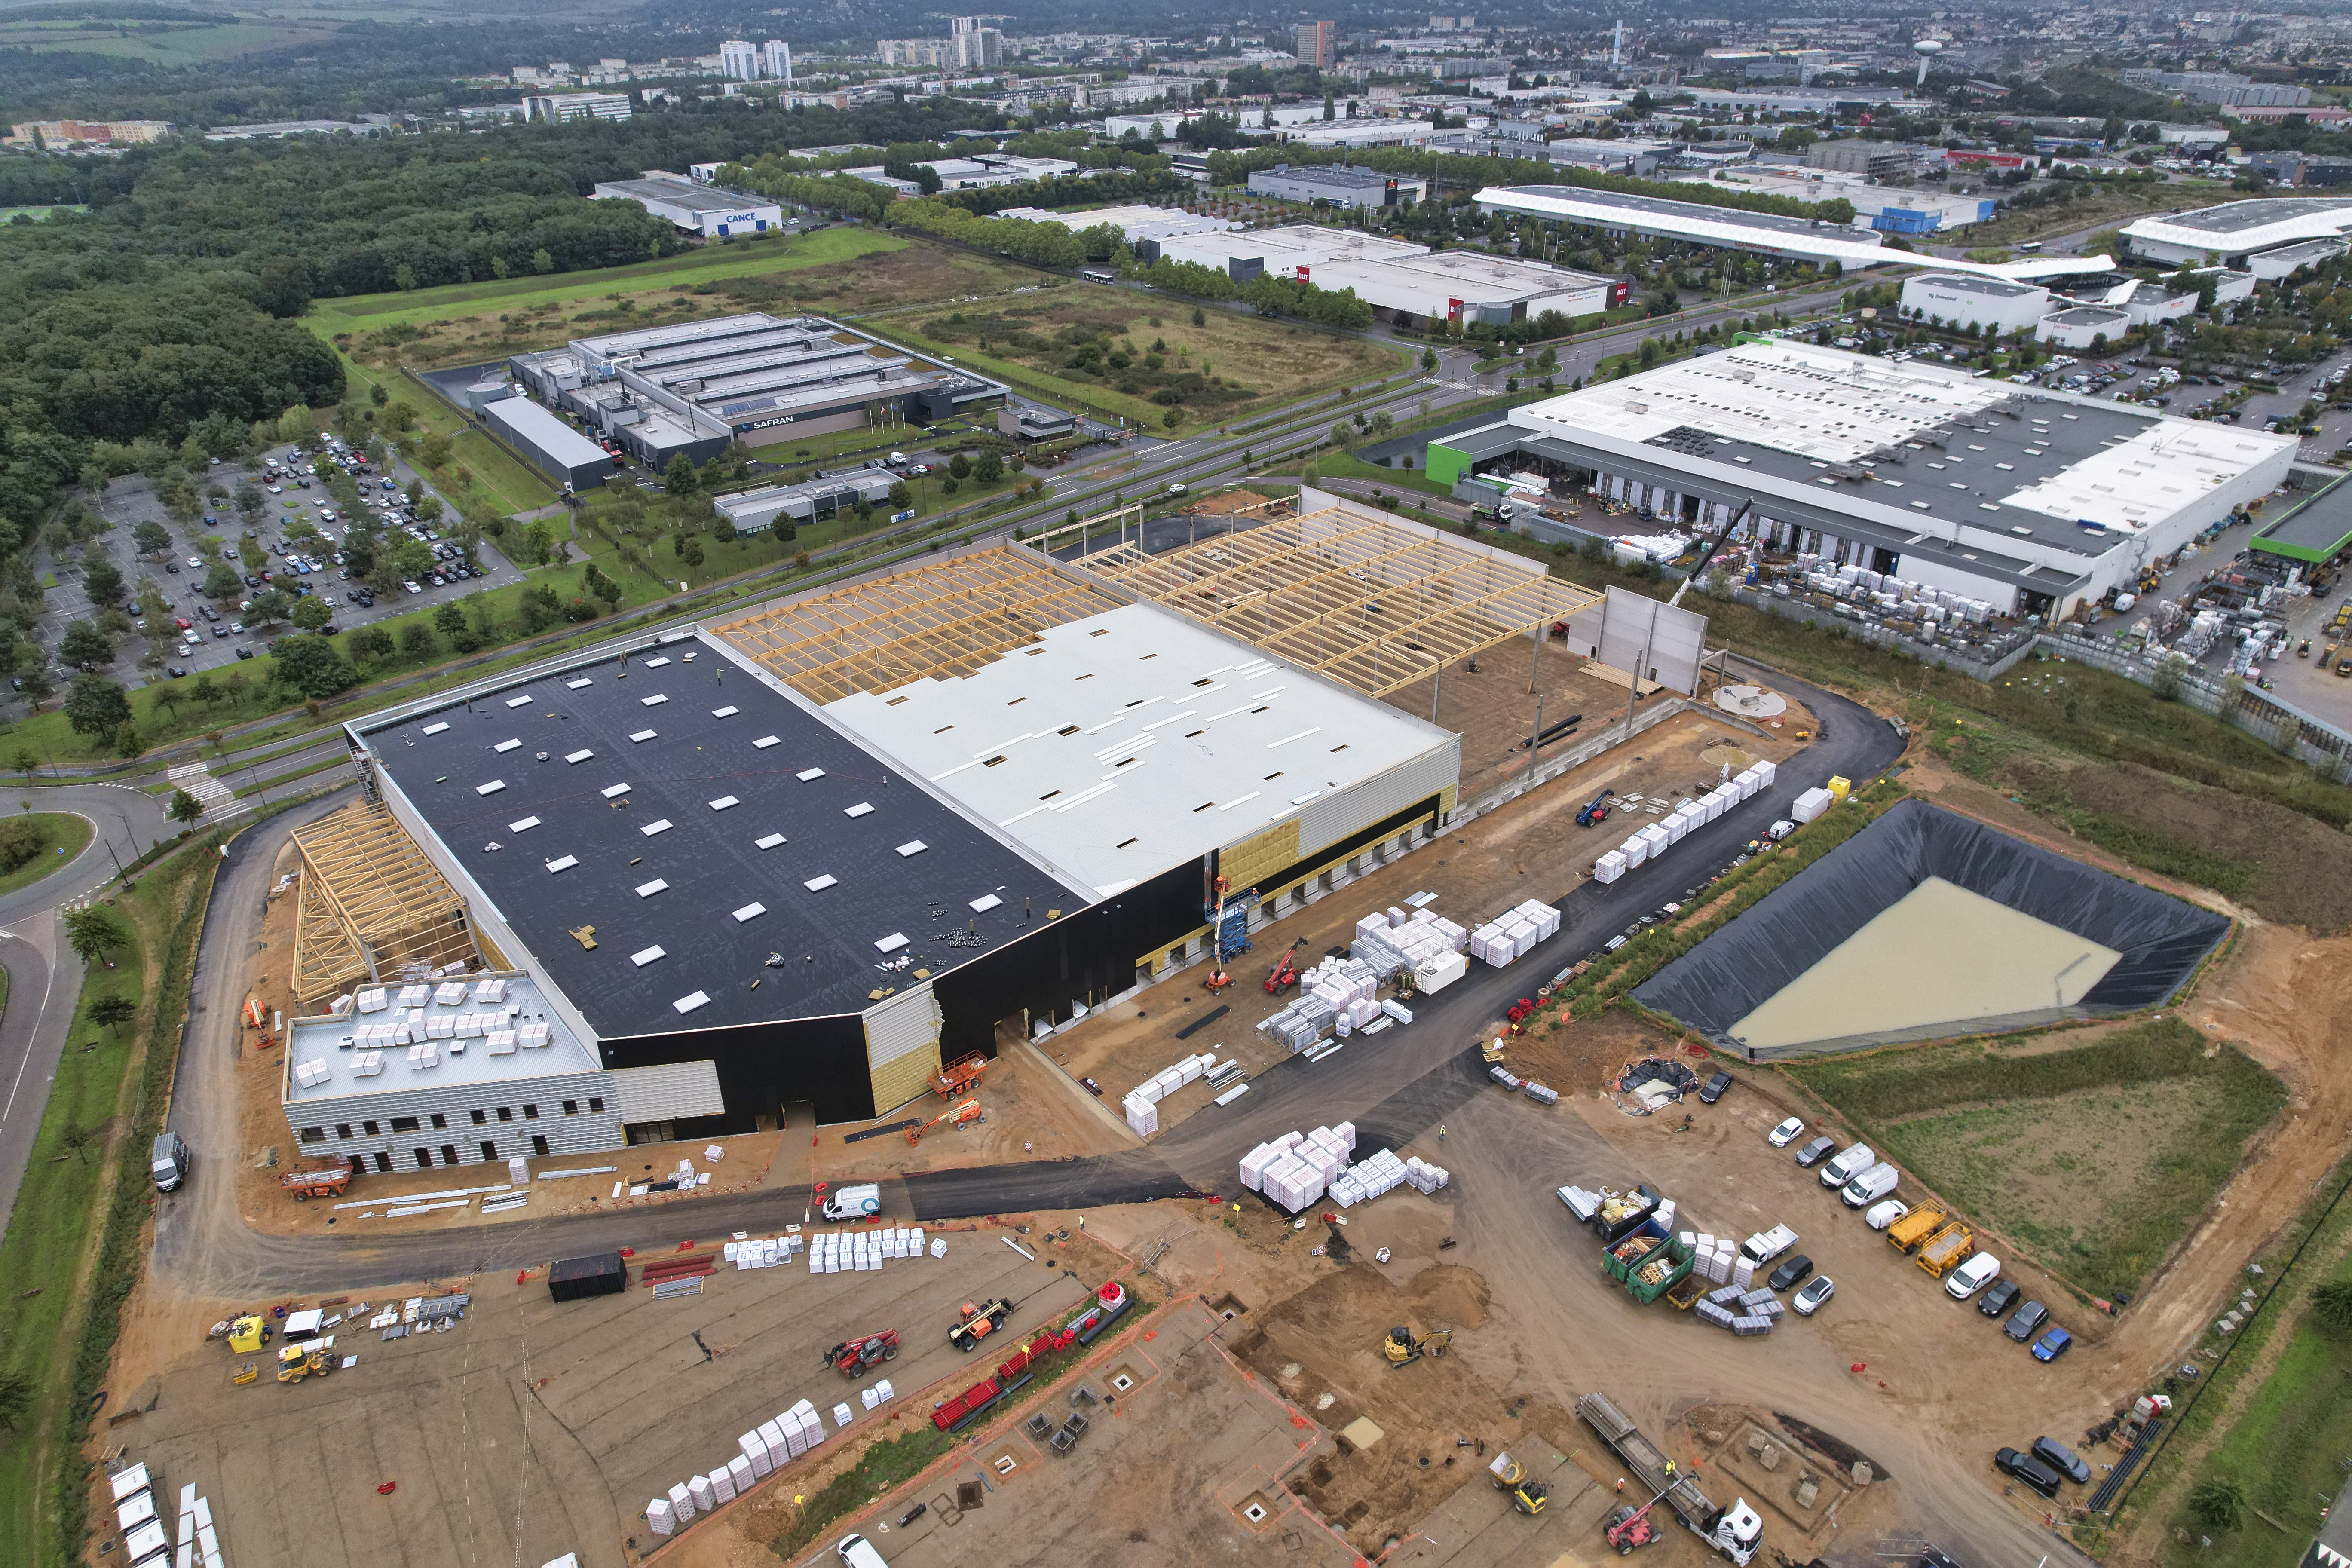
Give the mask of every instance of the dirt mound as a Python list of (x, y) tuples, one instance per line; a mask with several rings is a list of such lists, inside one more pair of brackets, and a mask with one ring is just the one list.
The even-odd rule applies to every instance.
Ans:
[(1272, 498), (1250, 489), (1239, 489), (1202, 499), (1187, 510), (1200, 515), (1224, 515), (1238, 512), (1261, 504)]
[(1485, 1326), (1491, 1293), (1486, 1279), (1475, 1269), (1451, 1265), (1439, 1265), (1423, 1269), (1408, 1283), (1407, 1294), (1420, 1316), (1459, 1330), (1475, 1330)]

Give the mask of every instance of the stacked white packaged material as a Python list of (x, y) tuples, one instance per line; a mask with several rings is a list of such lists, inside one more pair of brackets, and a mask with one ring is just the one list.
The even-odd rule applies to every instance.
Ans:
[(1512, 915), (1529, 923), (1535, 928), (1534, 940), (1540, 941), (1557, 933), (1561, 922), (1561, 914), (1556, 907), (1538, 900), (1529, 900), (1514, 909)]
[(1761, 781), (1752, 767), (1735, 775), (1731, 783), (1738, 789), (1739, 799), (1744, 801), (1753, 796), (1761, 786)]
[(1753, 1263), (1742, 1255), (1732, 1263), (1730, 1283), (1745, 1289), (1752, 1286), (1755, 1270)]
[(1677, 842), (1685, 837), (1694, 825), (1684, 812), (1676, 811), (1660, 819), (1658, 826), (1665, 830), (1670, 843)]
[(755, 1430), (743, 1434), (739, 1439), (739, 1447), (753, 1478), (763, 1478), (772, 1473), (773, 1467), (765, 1440), (761, 1432)]
[(1759, 788), (1771, 786), (1775, 784), (1777, 776), (1777, 763), (1765, 758), (1755, 763), (1749, 771), (1756, 774)]
[[(1435, 993), (1466, 975), (1468, 961), (1464, 952), (1457, 948), (1415, 967), (1415, 989), (1423, 993)], [(1465, 931), (1463, 944), (1466, 947), (1468, 937)]]
[(668, 1497), (672, 1512), (677, 1523), (682, 1525), (691, 1521), (698, 1510), (691, 1489), (687, 1483), (677, 1483), (668, 1489)]
[(1239, 1164), (1239, 1179), (1245, 1188), (1252, 1191), (1262, 1191), (1263, 1176), (1265, 1170), (1278, 1159), (1282, 1152), (1273, 1145), (1262, 1142), (1243, 1157)]
[(1622, 852), (1612, 850), (1599, 857), (1594, 866), (1593, 876), (1595, 880), (1603, 884), (1613, 883), (1622, 877), (1627, 868), (1627, 860)]
[(724, 1467), (712, 1470), (707, 1479), (713, 1497), (713, 1506), (733, 1501), (737, 1494), (730, 1468)]
[(1149, 1137), (1156, 1134), (1158, 1128), (1157, 1105), (1139, 1092), (1128, 1096), (1123, 1104), (1127, 1122), (1139, 1136)]
[(1646, 861), (1650, 853), (1650, 841), (1638, 833), (1625, 840), (1620, 847), (1618, 852), (1622, 855), (1628, 868), (1641, 865)]
[(650, 1501), (644, 1514), (656, 1536), (667, 1538), (674, 1533), (677, 1524), (671, 1502), (666, 1498), (658, 1498)]
[(808, 1447), (812, 1448), (821, 1446), (826, 1439), (826, 1434), (822, 1422), (812, 1402), (803, 1398), (793, 1407), (799, 1415), (808, 1439)]
[(1670, 842), (1664, 829), (1653, 824), (1643, 828), (1637, 836), (1644, 839), (1649, 845), (1648, 857), (1653, 860), (1659, 859)]
[(1263, 1191), (1266, 1196), (1288, 1212), (1295, 1213), (1311, 1204), (1325, 1192), (1327, 1184), (1323, 1173), (1305, 1158), (1295, 1155), (1268, 1168), (1265, 1174)]
[(361, 989), (357, 992), (355, 1000), (358, 1012), (364, 1014), (383, 1011), (389, 1005), (387, 989), (380, 986)]
[(1380, 1005), (1381, 1011), (1400, 1024), (1410, 1025), (1413, 1020), (1413, 1015), (1404, 1005), (1393, 999), (1385, 999)]

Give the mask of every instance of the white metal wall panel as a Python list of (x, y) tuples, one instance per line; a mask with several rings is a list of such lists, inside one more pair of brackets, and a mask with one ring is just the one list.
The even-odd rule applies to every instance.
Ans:
[(870, 1066), (877, 1069), (909, 1053), (935, 1048), (943, 1026), (943, 1015), (934, 996), (930, 984), (927, 980), (866, 1010), (863, 1016)]
[(707, 1059), (610, 1070), (623, 1121), (628, 1123), (656, 1122), (725, 1113), (714, 1061)]
[(1300, 854), (1304, 858), (1398, 811), (1459, 783), (1459, 736), (1454, 736), (1443, 746), (1349, 788), (1307, 803), (1299, 813)]
[(1602, 604), (1588, 607), (1572, 617), (1563, 645), (1570, 651), (1619, 670), (1632, 670), (1648, 654), (1643, 677), (1687, 696), (1696, 693), (1708, 617), (1612, 584)]

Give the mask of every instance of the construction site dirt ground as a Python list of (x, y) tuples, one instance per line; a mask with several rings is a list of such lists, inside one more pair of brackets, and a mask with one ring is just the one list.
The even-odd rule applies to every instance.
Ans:
[[(105, 1429), (105, 1440), (158, 1471), (172, 1492), (191, 1482), (210, 1500), (226, 1549), (240, 1565), (508, 1563), (578, 1551), (585, 1565), (633, 1563), (655, 1542), (640, 1516), (648, 1500), (736, 1455), (738, 1436), (805, 1396), (824, 1413), (829, 1442), (783, 1478), (793, 1487), (867, 1436), (928, 1420), (932, 1405), (985, 1373), (1012, 1348), (1083, 1303), (1107, 1278), (1137, 1279), (1127, 1261), (1064, 1219), (1068, 1240), (1049, 1242), (1042, 1217), (1025, 1237), (999, 1227), (942, 1226), (948, 1257), (893, 1261), (878, 1271), (812, 1277), (803, 1263), (745, 1272), (722, 1265), (696, 1295), (664, 1300), (637, 1282), (621, 1295), (554, 1303), (541, 1270), (365, 1292), (374, 1310), (415, 1294), (470, 1290), (473, 1303), (453, 1328), (387, 1342), (362, 1323), (334, 1329), (335, 1354), (357, 1363), (288, 1387), (273, 1381), (276, 1343), (251, 1357), (204, 1341), (207, 1324), (235, 1304), (174, 1300), (152, 1286), (139, 1293), (118, 1351), (114, 1384), (146, 1413)], [(957, 1352), (945, 1336), (961, 1302), (1002, 1295), (1016, 1303), (1003, 1337), (974, 1355)], [(902, 1335), (898, 1355), (855, 1384), (822, 1363), (827, 1346), (887, 1328)], [(898, 1397), (868, 1415), (857, 1389), (888, 1377)], [(231, 1373), (247, 1360), (261, 1363), (258, 1381), (237, 1387)], [(835, 1435), (834, 1405), (846, 1401), (854, 1415), (846, 1435)], [(1002, 1242), (1008, 1235), (1039, 1255), (1034, 1261)], [(329, 1311), (361, 1311), (348, 1300)]]
[[(1470, 928), (1531, 897), (1556, 900), (1589, 877), (1594, 858), (1651, 819), (1646, 803), (1704, 793), (1739, 755), (1780, 760), (1802, 744), (1792, 738), (1801, 710), (1791, 708), (1790, 738), (1765, 741), (1702, 711), (1680, 713), (1543, 787), (1465, 825), (1252, 933), (1254, 948), (1227, 965), (1235, 984), (1214, 994), (1206, 988), (1213, 966), (1201, 963), (1039, 1043), (1075, 1079), (1096, 1080), (1111, 1112), (1129, 1091), (1183, 1057), (1209, 1050), (1255, 1074), (1283, 1058), (1283, 1048), (1255, 1027), (1297, 994), (1268, 995), (1263, 984), (1286, 949), (1292, 949), (1302, 971), (1350, 942), (1358, 918), (1429, 891), (1431, 910)], [(1604, 786), (1644, 797), (1644, 802), (1589, 830), (1576, 827), (1577, 812)], [(1162, 1129), (1211, 1103), (1221, 1090), (1197, 1079), (1160, 1103)], [(1528, 982), (1531, 988), (1549, 974), (1538, 949)], [(1226, 1013), (1179, 1038), (1220, 1005)], [(1717, 869), (1692, 866), (1694, 877)]]

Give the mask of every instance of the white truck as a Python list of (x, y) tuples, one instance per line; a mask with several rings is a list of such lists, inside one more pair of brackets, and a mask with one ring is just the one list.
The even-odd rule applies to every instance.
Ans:
[(879, 1188), (877, 1184), (867, 1183), (846, 1185), (833, 1189), (824, 1195), (820, 1205), (821, 1212), (827, 1220), (837, 1221), (863, 1220), (880, 1212)]
[(1645, 1494), (1661, 1498), (1685, 1528), (1740, 1568), (1747, 1568), (1759, 1551), (1763, 1521), (1742, 1496), (1727, 1508), (1718, 1508), (1702, 1492), (1690, 1470), (1671, 1466), (1669, 1460), (1605, 1394), (1595, 1393), (1578, 1398), (1577, 1413), (1602, 1437), (1639, 1479)]
[(1769, 1229), (1751, 1236), (1741, 1247), (1740, 1255), (1758, 1270), (1794, 1247), (1799, 1239), (1798, 1234), (1784, 1224), (1779, 1224)]

